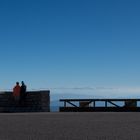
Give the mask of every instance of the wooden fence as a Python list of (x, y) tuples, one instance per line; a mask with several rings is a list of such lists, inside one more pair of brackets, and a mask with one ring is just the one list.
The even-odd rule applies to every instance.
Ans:
[(59, 109), (60, 112), (85, 112), (83, 111), (92, 112), (132, 112), (139, 112), (140, 110), (140, 106), (139, 108), (138, 103), (140, 103), (140, 99), (60, 99), (61, 104), (63, 101), (63, 106), (60, 106)]

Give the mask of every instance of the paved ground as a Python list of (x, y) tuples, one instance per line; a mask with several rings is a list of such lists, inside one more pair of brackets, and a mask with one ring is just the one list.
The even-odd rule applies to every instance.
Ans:
[(140, 138), (140, 113), (23, 113), (19, 114), (0, 114), (0, 140), (139, 140)]

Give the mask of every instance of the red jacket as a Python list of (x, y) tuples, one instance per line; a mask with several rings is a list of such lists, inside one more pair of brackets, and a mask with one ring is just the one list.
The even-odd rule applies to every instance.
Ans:
[(21, 86), (17, 85), (13, 88), (13, 96), (20, 96), (20, 87)]

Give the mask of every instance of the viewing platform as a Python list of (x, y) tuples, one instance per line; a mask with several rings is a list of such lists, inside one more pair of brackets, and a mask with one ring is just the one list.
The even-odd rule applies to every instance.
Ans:
[(27, 95), (24, 102), (22, 104), (15, 102), (14, 98), (13, 97), (12, 92), (4, 92), (0, 94), (0, 113), (4, 113), (5, 112), (9, 113), (16, 112), (50, 112), (50, 91), (48, 90), (44, 91), (31, 91), (27, 92)]
[(140, 106), (137, 105), (140, 103), (140, 99), (60, 99), (61, 104), (63, 101), (63, 106), (60, 106), (59, 109), (60, 112), (140, 112)]

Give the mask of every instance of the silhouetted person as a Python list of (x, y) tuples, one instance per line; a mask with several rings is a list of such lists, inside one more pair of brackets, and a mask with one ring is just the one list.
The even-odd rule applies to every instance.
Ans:
[(13, 89), (13, 95), (16, 102), (19, 101), (20, 96), (20, 92), (21, 88), (18, 81), (17, 83), (16, 81), (16, 84)]
[(20, 103), (23, 103), (24, 102), (27, 95), (26, 90), (26, 86), (22, 80), (21, 84), (20, 95)]

